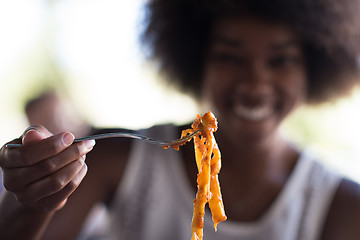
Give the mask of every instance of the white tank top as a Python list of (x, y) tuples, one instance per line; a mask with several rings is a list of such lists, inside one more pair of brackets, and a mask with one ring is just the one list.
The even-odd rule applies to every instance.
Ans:
[[(191, 240), (191, 222), (193, 210), (193, 201), (195, 194), (187, 177), (179, 152), (172, 149), (165, 150), (161, 147), (137, 141), (132, 149), (125, 174), (117, 192), (113, 203), (109, 210), (109, 224), (106, 231), (106, 236), (101, 239), (148, 240)], [(235, 222), (228, 220), (219, 224), (217, 233), (214, 229), (210, 213), (205, 213), (204, 240), (293, 240), (313, 240), (318, 239), (331, 201), (341, 179), (339, 175), (327, 169), (307, 153), (302, 153), (287, 183), (268, 211), (257, 222)], [(175, 139), (175, 126), (171, 125), (153, 127), (141, 133), (148, 136), (163, 139)], [(227, 159), (223, 159), (224, 166)]]

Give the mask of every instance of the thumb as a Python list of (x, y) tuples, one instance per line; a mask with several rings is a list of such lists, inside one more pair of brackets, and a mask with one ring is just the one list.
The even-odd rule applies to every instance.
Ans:
[(26, 131), (25, 131), (22, 137), (22, 141), (23, 145), (25, 145), (29, 143), (39, 141), (46, 138), (45, 134), (40, 131), (40, 130), (36, 128), (32, 128)]

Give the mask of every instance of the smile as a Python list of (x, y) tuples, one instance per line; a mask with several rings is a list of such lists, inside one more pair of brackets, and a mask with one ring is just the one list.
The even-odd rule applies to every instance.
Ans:
[(255, 122), (262, 121), (268, 118), (272, 115), (273, 112), (273, 108), (271, 104), (264, 104), (256, 106), (247, 106), (240, 104), (235, 104), (233, 108), (235, 114), (239, 117), (246, 120)]

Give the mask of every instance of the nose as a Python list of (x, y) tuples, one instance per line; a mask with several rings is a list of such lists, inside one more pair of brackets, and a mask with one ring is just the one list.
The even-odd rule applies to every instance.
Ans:
[(237, 89), (241, 91), (242, 92), (255, 93), (259, 92), (260, 93), (267, 90), (271, 81), (271, 74), (268, 69), (267, 69), (265, 64), (259, 61), (253, 61), (248, 63), (244, 69), (242, 75), (241, 73), (237, 82)]

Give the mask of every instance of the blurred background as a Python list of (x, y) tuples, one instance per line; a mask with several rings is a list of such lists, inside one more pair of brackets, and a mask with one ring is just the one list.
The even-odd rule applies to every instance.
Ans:
[[(26, 102), (49, 89), (56, 91), (64, 102), (78, 113), (74, 117), (82, 116), (90, 125), (109, 127), (143, 128), (158, 123), (170, 122), (181, 123), (192, 121), (199, 110), (191, 98), (177, 92), (173, 89), (162, 87), (158, 82), (155, 68), (145, 61), (138, 37), (142, 27), (143, 9), (144, 0), (11, 0), (0, 0), (0, 141), (1, 145), (21, 134), (28, 124), (24, 109)], [(308, 147), (323, 156), (326, 163), (355, 180), (360, 181), (360, 114), (360, 90), (356, 89), (352, 95), (340, 101), (310, 108), (303, 108), (296, 112), (283, 128), (284, 134), (294, 139), (297, 144)]]

